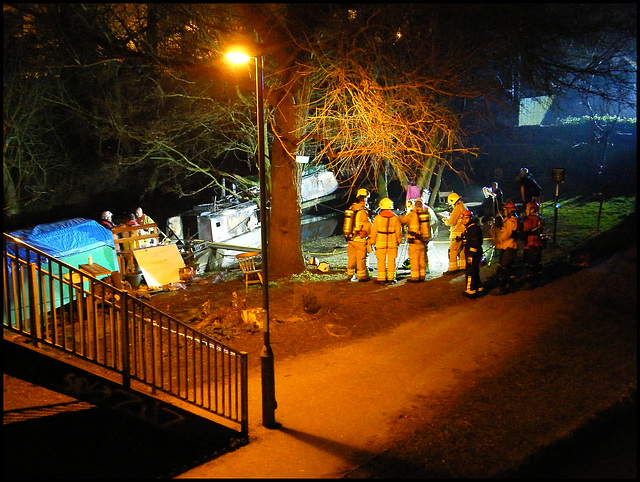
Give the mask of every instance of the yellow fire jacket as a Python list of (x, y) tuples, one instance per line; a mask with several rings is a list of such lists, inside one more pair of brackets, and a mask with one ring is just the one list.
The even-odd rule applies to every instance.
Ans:
[(369, 239), (369, 243), (379, 249), (385, 249), (399, 246), (402, 241), (402, 226), (398, 217), (396, 214), (389, 210), (383, 210), (374, 218)]
[(450, 239), (454, 239), (461, 236), (465, 229), (465, 227), (462, 221), (462, 213), (468, 209), (460, 199), (455, 205), (448, 219), (446, 217), (444, 220), (444, 224), (450, 227)]
[(510, 248), (517, 249), (517, 241), (515, 237), (518, 229), (518, 217), (514, 215), (504, 220), (501, 228), (498, 229), (496, 238), (495, 239), (495, 247), (499, 249), (508, 249)]

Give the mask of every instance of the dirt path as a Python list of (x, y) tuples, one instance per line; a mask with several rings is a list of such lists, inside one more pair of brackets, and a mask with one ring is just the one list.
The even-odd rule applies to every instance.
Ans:
[[(261, 427), (259, 356), (262, 333), (244, 333), (229, 344), (251, 353), (250, 445), (182, 472), (181, 478), (202, 477), (492, 477), (515, 469), (540, 449), (569, 434), (608, 407), (636, 393), (637, 253), (634, 247), (587, 269), (563, 276), (552, 276), (544, 287), (503, 297), (486, 296), (475, 301), (461, 297), (462, 277), (438, 278), (422, 284), (400, 284), (384, 287), (368, 283), (330, 282), (281, 284), (272, 291), (273, 308), (272, 339), (276, 362), (276, 419), (283, 425), (279, 431)], [(234, 282), (194, 286), (190, 293), (174, 292), (153, 300), (169, 309), (188, 310), (193, 323), (202, 322), (200, 301), (229, 301), (234, 290), (248, 306), (260, 306), (260, 288), (243, 293)], [(16, 394), (5, 376), (5, 409), (23, 407), (37, 387)], [(43, 405), (61, 401), (51, 392), (30, 400)], [(315, 313), (303, 310), (314, 298), (321, 306)], [(485, 268), (485, 280), (491, 268)]]
[[(577, 272), (533, 291), (523, 291), (507, 297), (457, 301), (434, 308), (425, 305), (416, 297), (414, 318), (383, 333), (277, 362), (276, 378), (277, 418), (283, 429), (269, 431), (260, 426), (258, 373), (251, 378), (252, 441), (249, 445), (184, 473), (181, 477), (359, 477), (399, 476), (492, 477), (512, 470), (543, 447), (566, 436), (607, 407), (627, 396), (636, 379), (635, 300), (618, 288), (634, 277), (636, 261), (635, 249), (587, 270)], [(373, 295), (384, 294), (388, 308), (401, 291), (396, 287), (373, 288)], [(439, 284), (456, 286), (460, 280), (441, 280)]]

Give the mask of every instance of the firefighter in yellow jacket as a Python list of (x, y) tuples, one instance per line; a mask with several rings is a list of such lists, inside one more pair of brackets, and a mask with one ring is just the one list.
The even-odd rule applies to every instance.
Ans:
[(502, 295), (507, 294), (510, 290), (515, 289), (515, 279), (514, 264), (516, 260), (518, 248), (517, 239), (519, 235), (519, 219), (517, 213), (517, 209), (515, 203), (506, 203), (503, 208), (504, 212), (504, 216), (497, 216), (495, 225), (494, 242), (496, 249), (500, 250), (499, 264), (496, 273), (498, 284), (498, 289), (491, 291), (491, 295)]
[(409, 212), (400, 217), (400, 222), (406, 229), (406, 240), (408, 244), (408, 252), (410, 264), (410, 275), (409, 282), (420, 282), (425, 280), (427, 260), (427, 245), (431, 238), (430, 218), (429, 212), (424, 210), (421, 198), (411, 199), (412, 207)]
[(348, 257), (346, 274), (351, 281), (369, 281), (369, 276), (367, 262), (367, 243), (371, 228), (371, 224), (368, 212), (368, 203), (369, 193), (366, 189), (362, 188), (357, 191), (356, 200), (345, 213), (345, 219), (343, 227), (343, 233), (348, 242), (347, 249), (347, 255)]
[(374, 219), (371, 229), (371, 233), (369, 237), (369, 244), (375, 248), (375, 253), (377, 260), (377, 283), (396, 283), (395, 272), (396, 274), (396, 260), (398, 253), (398, 247), (402, 241), (402, 226), (398, 217), (393, 211), (393, 202), (388, 198), (383, 198), (379, 203), (380, 212)]
[(443, 219), (445, 225), (450, 226), (450, 244), (448, 252), (449, 260), (448, 270), (443, 273), (447, 276), (466, 269), (466, 260), (463, 250), (462, 235), (465, 229), (462, 219), (462, 215), (467, 209), (463, 202), (458, 194), (454, 192), (450, 194), (447, 199), (447, 203), (453, 208), (449, 216)]

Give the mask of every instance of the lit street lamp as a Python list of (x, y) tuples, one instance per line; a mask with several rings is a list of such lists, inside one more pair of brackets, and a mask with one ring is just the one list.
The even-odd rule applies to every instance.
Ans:
[[(263, 299), (264, 317), (263, 324), (264, 344), (261, 354), (262, 404), (263, 426), (270, 428), (276, 428), (280, 425), (275, 421), (275, 410), (277, 406), (275, 394), (274, 360), (270, 343), (269, 314), (269, 286), (268, 263), (268, 225), (267, 190), (265, 156), (265, 139), (264, 100), (263, 59), (262, 55), (253, 56), (255, 62), (256, 78), (256, 85), (257, 131), (260, 196), (261, 236), (262, 269), (263, 279)], [(234, 63), (244, 63), (253, 57), (236, 51), (228, 53), (227, 57)]]

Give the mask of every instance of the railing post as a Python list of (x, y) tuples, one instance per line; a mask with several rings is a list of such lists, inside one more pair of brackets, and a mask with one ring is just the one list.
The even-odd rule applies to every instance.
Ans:
[(38, 303), (36, 280), (37, 277), (35, 263), (31, 262), (25, 266), (27, 271), (28, 285), (29, 313), (30, 331), (31, 337), (34, 342), (36, 347), (40, 347), (40, 341), (42, 332), (37, 314), (37, 308), (36, 303)]
[[(127, 389), (132, 389), (132, 379), (139, 380), (144, 384), (150, 384), (152, 390), (160, 389), (182, 399), (179, 385), (177, 391), (163, 386), (164, 374), (160, 366), (159, 380), (155, 380), (156, 368), (152, 367), (154, 380), (141, 377), (136, 365), (137, 354), (130, 345), (136, 346), (136, 328), (155, 330), (154, 316), (145, 317), (145, 310), (154, 308), (134, 298), (115, 281), (113, 286), (85, 274), (73, 267), (25, 245), (26, 258), (8, 256), (6, 248), (3, 256), (4, 270), (5, 327), (30, 338), (35, 346), (45, 346), (52, 342), (52, 347), (85, 358), (91, 358), (106, 368), (122, 373), (121, 386)], [(242, 435), (247, 438), (249, 430), (248, 354), (231, 349), (206, 336), (208, 346), (214, 347), (214, 361), (217, 367), (217, 351), (223, 354), (225, 366), (223, 370), (224, 383), (218, 384), (217, 373), (208, 378), (208, 390), (214, 389), (215, 407), (206, 407), (203, 396), (200, 404), (196, 396), (187, 402), (239, 424)], [(85, 303), (84, 311), (89, 315), (86, 324), (86, 343), (98, 343), (98, 337), (96, 300), (102, 303), (102, 329), (107, 337), (106, 317), (108, 310), (116, 320), (110, 325), (113, 336), (104, 341), (104, 362), (100, 363), (97, 346), (92, 345), (87, 349), (76, 351), (75, 329), (72, 317), (60, 317), (61, 332), (56, 334), (54, 327), (58, 321), (56, 313), (57, 295), (63, 310), (66, 288), (70, 290), (69, 305), (72, 311), (75, 307), (74, 292), (78, 290), (75, 301)], [(142, 362), (160, 363), (163, 353), (172, 343), (180, 345), (190, 338), (199, 340), (202, 345), (205, 336), (178, 321), (168, 317), (177, 326), (184, 326), (186, 330), (172, 329), (169, 323), (164, 329), (158, 321), (158, 353), (153, 351), (156, 344), (153, 334), (149, 337), (149, 344), (144, 343), (147, 338), (142, 337), (138, 346), (142, 357), (150, 357)], [(226, 353), (232, 354), (240, 362), (235, 364), (236, 376), (239, 380), (233, 380), (230, 366), (227, 381), (226, 364)], [(186, 383), (195, 384), (198, 378), (196, 364), (198, 357), (193, 353), (193, 376)], [(225, 399), (221, 410), (217, 403), (218, 394)], [(73, 338), (71, 346), (67, 346), (65, 340), (67, 336)], [(114, 298), (109, 303), (107, 293), (111, 289)], [(48, 260), (48, 268), (44, 268), (40, 258)], [(200, 372), (210, 365), (207, 357), (206, 365), (200, 366)], [(140, 306), (139, 319), (135, 318), (138, 309), (133, 306)], [(73, 325), (68, 332), (63, 327), (67, 324)], [(114, 358), (107, 361), (108, 353), (112, 353)], [(74, 284), (74, 274), (81, 278)], [(145, 352), (147, 345), (151, 345), (151, 352)], [(84, 286), (86, 282), (90, 283), (85, 294)], [(162, 340), (162, 334), (166, 335), (166, 346)], [(230, 383), (227, 400), (226, 383)], [(226, 413), (227, 401), (232, 408)], [(68, 281), (63, 270), (69, 271)], [(62, 341), (59, 345), (56, 341), (59, 336)], [(48, 309), (52, 310), (50, 322)], [(95, 290), (101, 285), (100, 294)], [(204, 365), (205, 361), (203, 355), (200, 360)], [(273, 386), (273, 378), (267, 384)], [(47, 292), (52, 296), (48, 302)], [(38, 257), (33, 261), (33, 252)], [(267, 372), (274, 371), (272, 365)]]
[(240, 386), (241, 394), (241, 432), (244, 437), (248, 436), (249, 419), (248, 414), (249, 409), (248, 404), (248, 355), (245, 351), (240, 353), (241, 361), (241, 388)]
[(128, 302), (128, 295), (126, 291), (120, 291), (121, 296), (120, 317), (122, 327), (121, 331), (122, 335), (121, 345), (122, 357), (122, 373), (123, 381), (122, 379), (123, 386), (129, 388), (131, 383), (130, 357), (129, 348), (129, 325), (127, 304)]

